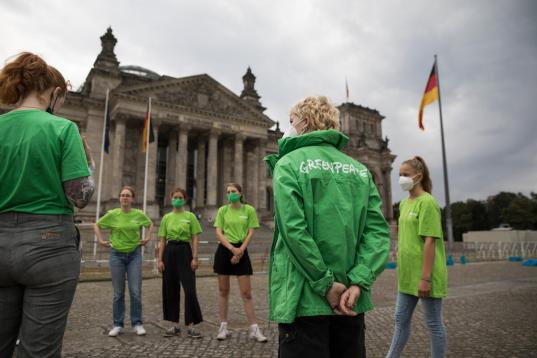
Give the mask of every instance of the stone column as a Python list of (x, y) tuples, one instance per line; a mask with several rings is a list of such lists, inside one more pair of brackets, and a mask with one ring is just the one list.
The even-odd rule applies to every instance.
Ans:
[[(102, 149), (102, 140), (103, 118), (104, 105), (102, 107), (89, 108), (88, 113), (87, 122), (84, 135), (85, 134), (92, 151), (96, 167), (93, 176), (96, 185), (95, 192), (88, 206), (83, 209), (75, 209), (75, 213), (84, 220), (91, 221), (95, 221), (95, 216), (97, 196), (100, 161), (100, 152)], [(101, 213), (106, 213), (105, 207), (101, 204)], [(104, 168), (106, 168), (107, 160), (105, 154), (104, 159)], [(106, 188), (104, 177), (102, 187)], [(102, 102), (104, 104), (104, 99)]]
[(196, 188), (195, 207), (198, 208), (205, 206), (205, 182), (206, 172), (205, 168), (206, 164), (206, 140), (202, 137), (198, 137), (197, 152), (196, 175)]
[(266, 199), (266, 165), (263, 159), (265, 157), (266, 139), (260, 139), (258, 146), (258, 181), (259, 185), (258, 186), (258, 206), (257, 208), (259, 212), (267, 210)]
[(244, 141), (245, 137), (241, 133), (237, 133), (235, 137), (234, 154), (234, 166), (233, 181), (243, 186), (243, 151)]
[(112, 173), (111, 192), (110, 194), (112, 198), (117, 198), (123, 184), (123, 168), (125, 148), (126, 132), (126, 120), (123, 118), (118, 118), (116, 122), (113, 145), (111, 149), (112, 161)]
[(164, 206), (169, 206), (171, 202), (169, 194), (175, 187), (176, 178), (177, 140), (177, 132), (170, 132), (169, 136), (168, 147), (168, 151), (166, 169), (166, 193), (164, 201)]
[(246, 191), (246, 201), (257, 209), (258, 205), (259, 177), (259, 165), (258, 160), (259, 154), (258, 147), (258, 143), (255, 142), (248, 145), (254, 150), (247, 152), (246, 165), (247, 163), (246, 174), (246, 179), (243, 187)]
[(225, 183), (234, 182), (234, 160), (235, 162), (234, 153), (234, 142), (229, 138), (224, 139), (226, 140), (221, 140), (221, 143), (219, 147), (219, 154), (221, 155), (218, 160), (220, 165), (219, 166), (219, 180), (217, 194), (217, 202), (219, 203), (223, 201), (225, 196), (221, 189)]
[(218, 139), (219, 133), (215, 131), (211, 131), (209, 138), (208, 152), (207, 163), (207, 206), (211, 208), (215, 208), (217, 203), (217, 183), (218, 175), (217, 164), (217, 159)]
[(152, 117), (152, 125), (154, 133), (154, 142), (150, 143), (148, 147), (149, 152), (148, 167), (148, 179), (147, 177), (148, 184), (148, 188), (147, 199), (148, 205), (155, 202), (156, 187), (157, 171), (157, 162), (158, 140), (158, 122)]
[(391, 184), (391, 168), (387, 168), (383, 170), (384, 178), (384, 195), (383, 199), (385, 204), (385, 211), (386, 219), (389, 221), (393, 219), (393, 207), (392, 203)]
[(178, 148), (176, 158), (176, 165), (175, 186), (182, 188), (186, 190), (187, 178), (187, 171), (188, 149), (188, 135), (189, 127), (182, 125), (178, 130)]

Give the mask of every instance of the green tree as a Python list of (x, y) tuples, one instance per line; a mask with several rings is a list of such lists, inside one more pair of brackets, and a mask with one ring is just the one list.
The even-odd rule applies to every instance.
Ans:
[(522, 230), (528, 230), (533, 229), (536, 221), (535, 212), (535, 202), (531, 199), (525, 196), (521, 193), (519, 193), (516, 198), (511, 201), (507, 207), (502, 210), (502, 215), (501, 217), (503, 222), (507, 223), (515, 229)]
[(488, 198), (486, 203), (489, 229), (497, 227), (502, 223), (504, 223), (502, 216), (503, 212), (517, 196), (516, 194), (508, 192), (501, 192), (495, 195)]
[(469, 231), (488, 230), (488, 224), (487, 209), (485, 203), (471, 199), (470, 199), (465, 202), (458, 202), (451, 204), (454, 240), (457, 241), (462, 241), (462, 234)]

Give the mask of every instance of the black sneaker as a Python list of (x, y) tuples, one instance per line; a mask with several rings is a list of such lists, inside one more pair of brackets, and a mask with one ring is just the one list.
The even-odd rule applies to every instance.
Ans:
[(196, 330), (193, 328), (189, 328), (187, 331), (188, 336), (192, 338), (200, 338), (202, 337), (201, 333)]
[(164, 335), (166, 337), (171, 337), (175, 336), (180, 335), (181, 331), (181, 329), (177, 327), (172, 327), (166, 331)]

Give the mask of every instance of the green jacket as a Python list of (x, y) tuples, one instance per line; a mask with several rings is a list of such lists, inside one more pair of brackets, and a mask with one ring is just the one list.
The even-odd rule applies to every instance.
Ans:
[(348, 137), (336, 130), (313, 132), (279, 141), (279, 153), (267, 156), (265, 160), (272, 172), (275, 207), (275, 228), (270, 258), (269, 281), (269, 298), (270, 320), (281, 323), (290, 323), (300, 316), (334, 315), (325, 297), (327, 291), (335, 280), (347, 286), (355, 284), (360, 286), (362, 292), (355, 308), (355, 312), (364, 312), (373, 308), (371, 300), (371, 287), (377, 276), (384, 270), (389, 252), (389, 228), (381, 212), (381, 201), (371, 175), (365, 166), (340, 151), (348, 142)]

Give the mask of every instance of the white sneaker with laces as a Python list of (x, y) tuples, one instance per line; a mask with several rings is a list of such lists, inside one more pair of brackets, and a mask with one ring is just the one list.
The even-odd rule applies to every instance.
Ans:
[(111, 337), (115, 337), (119, 335), (122, 331), (122, 327), (116, 326), (115, 326), (110, 330), (108, 335)]
[(254, 339), (258, 342), (267, 342), (267, 338), (262, 334), (258, 326), (256, 324), (255, 326), (251, 326), (250, 329), (249, 337), (252, 339)]
[(134, 329), (137, 335), (142, 336), (146, 334), (146, 330), (144, 329), (143, 325), (137, 325), (133, 327), (135, 328)]
[(219, 340), (223, 340), (227, 339), (230, 335), (230, 333), (228, 330), (226, 325), (221, 325), (219, 329), (219, 331), (216, 338)]

